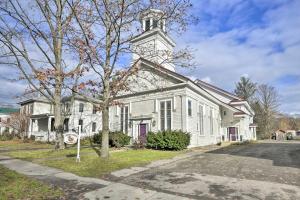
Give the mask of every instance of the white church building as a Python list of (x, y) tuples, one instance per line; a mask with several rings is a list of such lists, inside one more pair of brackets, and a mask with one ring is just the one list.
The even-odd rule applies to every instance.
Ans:
[[(124, 92), (116, 98), (123, 106), (112, 106), (110, 109), (110, 131), (122, 131), (132, 137), (132, 142), (140, 137), (145, 137), (149, 131), (154, 132), (166, 130), (181, 130), (191, 134), (190, 147), (202, 146), (206, 145), (215, 144), (221, 141), (235, 141), (256, 140), (256, 127), (253, 123), (254, 111), (247, 102), (232, 94), (217, 87), (199, 80), (193, 81), (188, 78), (176, 72), (175, 65), (171, 62), (166, 62), (173, 53), (175, 43), (166, 32), (166, 23), (163, 17), (163, 13), (158, 10), (149, 10), (141, 15), (141, 21), (143, 32), (137, 36), (132, 41), (133, 59), (140, 67), (138, 73), (130, 78), (130, 92)], [(44, 99), (31, 99), (26, 101), (20, 102), (21, 106), (21, 112), (31, 112), (29, 131), (29, 135), (34, 135), (41, 140), (54, 140), (53, 125), (53, 112), (51, 104)], [(94, 110), (93, 103), (86, 101), (82, 98), (77, 97), (72, 106), (66, 97), (64, 106), (71, 110), (66, 118), (64, 128), (66, 132), (70, 131), (80, 124), (83, 128), (83, 133), (87, 136), (97, 133), (101, 128), (101, 113)]]

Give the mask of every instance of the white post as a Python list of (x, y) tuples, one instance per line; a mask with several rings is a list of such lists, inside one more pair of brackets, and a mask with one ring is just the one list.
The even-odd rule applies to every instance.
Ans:
[(77, 141), (78, 139), (77, 144), (77, 155), (76, 162), (80, 162), (80, 144), (81, 130), (81, 125), (79, 125), (78, 128), (79, 129), (78, 132), (78, 137)]

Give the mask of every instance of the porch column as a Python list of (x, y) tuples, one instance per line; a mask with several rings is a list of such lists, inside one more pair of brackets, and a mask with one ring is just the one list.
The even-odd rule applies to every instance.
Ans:
[(28, 139), (32, 134), (32, 127), (33, 123), (32, 125), (32, 119), (29, 119), (29, 123), (28, 132)]
[(51, 117), (49, 115), (48, 120), (48, 133), (52, 132), (51, 131)]

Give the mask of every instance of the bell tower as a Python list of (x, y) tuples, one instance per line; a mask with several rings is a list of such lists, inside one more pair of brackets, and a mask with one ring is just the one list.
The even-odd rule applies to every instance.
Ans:
[(168, 35), (166, 31), (166, 20), (164, 16), (164, 12), (160, 10), (154, 9), (149, 9), (140, 14), (140, 21), (142, 28), (142, 33), (137, 36), (131, 40), (132, 47), (133, 53), (133, 61), (138, 59), (141, 57), (148, 60), (161, 65), (165, 68), (175, 72), (175, 67), (173, 63), (173, 50), (175, 46), (174, 42)]

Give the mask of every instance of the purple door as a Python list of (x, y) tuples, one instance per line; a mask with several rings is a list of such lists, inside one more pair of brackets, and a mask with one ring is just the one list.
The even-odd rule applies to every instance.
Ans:
[(236, 141), (237, 137), (236, 139), (236, 128), (234, 127), (229, 127), (229, 140), (232, 141)]
[(140, 124), (139, 127), (139, 134), (140, 140), (144, 141), (145, 142), (146, 141), (147, 129), (147, 124)]

